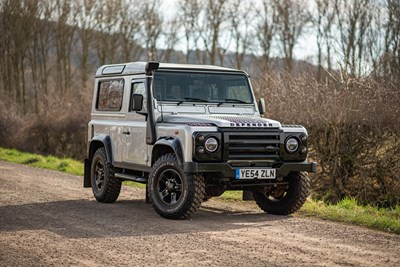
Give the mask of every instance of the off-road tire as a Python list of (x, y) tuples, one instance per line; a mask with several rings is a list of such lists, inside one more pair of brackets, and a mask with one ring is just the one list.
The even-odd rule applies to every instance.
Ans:
[[(189, 218), (192, 214), (198, 210), (205, 196), (205, 185), (203, 176), (196, 174), (189, 174), (184, 172), (183, 168), (179, 164), (175, 155), (171, 153), (163, 155), (159, 158), (156, 161), (152, 166), (149, 178), (149, 194), (153, 207), (158, 214), (163, 217), (169, 219), (184, 219)], [(176, 198), (172, 198), (174, 194)]]
[(300, 209), (305, 202), (307, 197), (309, 194), (310, 183), (307, 172), (292, 172), (284, 179), (289, 182), (289, 187), (281, 198), (276, 198), (278, 199), (271, 198), (270, 193), (261, 192), (256, 190), (253, 193), (254, 198), (258, 206), (264, 211), (270, 214), (283, 215), (287, 215), (295, 212)]
[(91, 180), (92, 190), (95, 197), (97, 201), (104, 203), (112, 203), (116, 201), (120, 193), (121, 189), (121, 180), (115, 178), (114, 176), (115, 172), (113, 166), (109, 163), (107, 159), (107, 155), (104, 147), (103, 147), (96, 150), (92, 159), (91, 170)]

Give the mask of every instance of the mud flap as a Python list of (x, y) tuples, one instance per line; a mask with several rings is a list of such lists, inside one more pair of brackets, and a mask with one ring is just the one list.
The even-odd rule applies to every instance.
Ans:
[(89, 159), (85, 159), (84, 162), (84, 176), (83, 187), (88, 188), (86, 187), (91, 187), (90, 171), (91, 165), (91, 161)]
[(148, 181), (146, 184), (146, 191), (145, 195), (146, 193), (145, 200), (146, 204), (151, 204), (152, 202), (150, 196), (149, 188), (150, 188), (148, 184)]

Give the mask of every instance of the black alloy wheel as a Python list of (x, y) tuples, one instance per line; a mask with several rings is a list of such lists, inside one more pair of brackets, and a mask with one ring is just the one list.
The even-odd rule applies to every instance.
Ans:
[(92, 160), (91, 169), (91, 184), (93, 193), (97, 201), (105, 203), (111, 203), (116, 201), (120, 193), (121, 187), (121, 181), (113, 176), (115, 172), (113, 166), (109, 163), (107, 159), (107, 155), (104, 147), (100, 147), (102, 148), (97, 149), (93, 156)]

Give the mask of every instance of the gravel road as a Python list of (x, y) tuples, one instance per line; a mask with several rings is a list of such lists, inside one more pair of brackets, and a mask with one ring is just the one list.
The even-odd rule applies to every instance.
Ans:
[(141, 189), (124, 186), (117, 202), (113, 204), (105, 204), (97, 203), (92, 196), (91, 190), (82, 188), (82, 178), (53, 171), (44, 170), (0, 161), (0, 266), (193, 266), (369, 266), (400, 266), (400, 236), (348, 225), (292, 216), (275, 216), (262, 213), (252, 202), (223, 202), (213, 199), (203, 204), (201, 209), (191, 220), (179, 221), (166, 220), (158, 216), (144, 200), (145, 191)]

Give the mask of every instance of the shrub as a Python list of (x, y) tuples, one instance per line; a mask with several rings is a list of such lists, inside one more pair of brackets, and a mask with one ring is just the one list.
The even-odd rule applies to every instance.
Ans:
[[(0, 125), (2, 130), (0, 133), (0, 146), (16, 148), (24, 151), (45, 154), (50, 154), (65, 157), (73, 157), (77, 159), (84, 159), (86, 151), (87, 125), (89, 120), (90, 108), (90, 101), (89, 97), (81, 95), (53, 99), (46, 109), (37, 114), (29, 114), (25, 115), (15, 112), (1, 112), (0, 119)], [(1, 108), (5, 111), (5, 104), (3, 101)]]
[(399, 166), (400, 154), (399, 113), (398, 104), (400, 100), (398, 88), (392, 84), (387, 83), (371, 78), (364, 78), (344, 77), (332, 72), (320, 81), (316, 80), (313, 75), (307, 74), (294, 76), (286, 73), (275, 72), (265, 76), (256, 82), (257, 94), (266, 97), (269, 112), (267, 116), (285, 123), (301, 123), (308, 129), (310, 138), (310, 158), (319, 163), (318, 173), (312, 176), (312, 186), (314, 195), (327, 201), (335, 203), (346, 197), (353, 197), (362, 203), (371, 203), (383, 206), (392, 206), (400, 202)]

